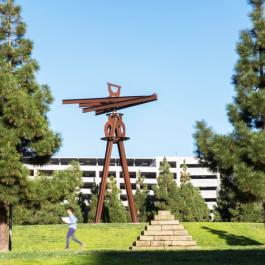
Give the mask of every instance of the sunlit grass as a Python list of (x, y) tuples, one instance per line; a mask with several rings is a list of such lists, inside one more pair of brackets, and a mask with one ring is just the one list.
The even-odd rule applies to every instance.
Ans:
[(171, 264), (184, 265), (227, 265), (263, 265), (265, 258), (265, 229), (263, 224), (243, 223), (184, 223), (185, 227), (197, 242), (200, 247), (198, 251), (143, 252), (131, 252), (129, 248), (133, 242), (144, 228), (145, 224), (102, 224), (98, 225), (88, 224), (79, 224), (76, 236), (86, 244), (86, 248), (82, 251), (77, 244), (71, 242), (71, 251), (64, 251), (67, 226), (63, 225), (31, 226), (15, 226), (13, 232), (13, 251), (9, 253), (0, 254), (0, 265), (34, 265), (32, 264), (48, 265), (56, 264), (71, 265), (75, 264), (82, 265), (113, 265), (120, 264), (133, 265), (152, 264), (156, 265), (160, 264), (167, 265)]

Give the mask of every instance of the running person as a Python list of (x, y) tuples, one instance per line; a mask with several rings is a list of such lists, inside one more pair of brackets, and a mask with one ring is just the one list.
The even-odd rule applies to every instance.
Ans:
[(84, 247), (84, 244), (76, 238), (74, 234), (77, 228), (77, 222), (78, 220), (74, 214), (74, 209), (72, 207), (68, 207), (67, 209), (67, 213), (69, 217), (67, 221), (66, 220), (62, 220), (69, 225), (68, 234), (67, 232), (66, 241), (66, 245), (65, 249), (69, 249), (69, 241), (71, 237), (73, 241), (77, 242), (80, 246)]

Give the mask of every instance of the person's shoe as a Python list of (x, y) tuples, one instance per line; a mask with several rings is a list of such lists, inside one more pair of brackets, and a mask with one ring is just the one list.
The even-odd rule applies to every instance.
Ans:
[(87, 246), (83, 243), (79, 246), (81, 246), (81, 249), (83, 249)]

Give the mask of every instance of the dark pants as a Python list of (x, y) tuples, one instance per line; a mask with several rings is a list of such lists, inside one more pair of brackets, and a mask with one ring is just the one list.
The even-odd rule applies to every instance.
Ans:
[(76, 242), (81, 245), (83, 245), (81, 241), (80, 241), (74, 236), (75, 230), (76, 229), (70, 228), (69, 228), (66, 239), (66, 248), (69, 248), (69, 241), (72, 236), (72, 240)]

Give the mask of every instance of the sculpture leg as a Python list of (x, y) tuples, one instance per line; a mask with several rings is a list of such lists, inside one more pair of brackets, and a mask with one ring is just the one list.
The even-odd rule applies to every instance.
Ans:
[(125, 150), (123, 141), (120, 141), (117, 143), (120, 157), (121, 165), (123, 170), (125, 185), (126, 190), (128, 198), (129, 205), (131, 217), (132, 222), (135, 223), (137, 222), (137, 217), (135, 205), (133, 196), (132, 191), (130, 180), (129, 172), (128, 167)]
[(106, 190), (108, 174), (109, 174), (109, 168), (112, 150), (113, 145), (113, 141), (108, 141), (107, 144), (106, 150), (104, 163), (103, 174), (101, 182), (100, 191), (98, 199), (97, 209), (96, 212), (95, 223), (100, 223), (101, 218), (102, 214), (104, 199), (105, 192)]

